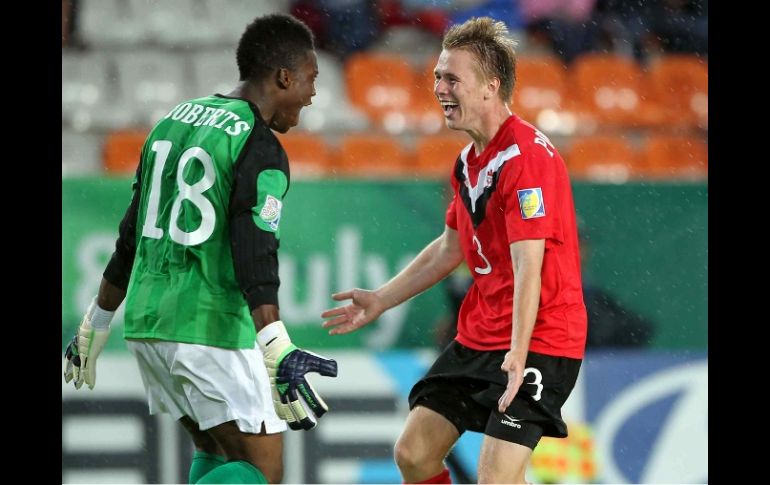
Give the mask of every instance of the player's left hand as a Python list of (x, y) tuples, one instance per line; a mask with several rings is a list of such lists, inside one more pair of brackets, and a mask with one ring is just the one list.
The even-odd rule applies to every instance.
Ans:
[(259, 332), (257, 337), (270, 378), (274, 406), (278, 416), (287, 422), (292, 430), (309, 430), (315, 427), (318, 419), (328, 411), (328, 406), (307, 380), (305, 376), (310, 372), (316, 372), (324, 376), (337, 377), (337, 362), (308, 351), (297, 348), (291, 341), (283, 323), (276, 321), (268, 325)]
[(64, 378), (67, 383), (74, 379), (75, 389), (80, 389), (85, 381), (90, 390), (94, 388), (96, 379), (96, 362), (110, 334), (110, 328), (102, 329), (92, 328), (87, 313), (80, 325), (76, 334), (67, 347), (65, 354), (67, 361), (64, 374)]
[(508, 379), (506, 390), (500, 398), (498, 402), (498, 408), (499, 412), (504, 413), (515, 397), (523, 381), (523, 374), (525, 369), (526, 357), (526, 353), (522, 358), (512, 351), (508, 351), (505, 356), (503, 364), (501, 366), (501, 370), (507, 373)]

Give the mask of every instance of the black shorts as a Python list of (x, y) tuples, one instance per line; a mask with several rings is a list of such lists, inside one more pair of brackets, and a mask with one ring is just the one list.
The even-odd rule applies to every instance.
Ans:
[(505, 413), (497, 411), (498, 401), (507, 386), (507, 374), (500, 369), (507, 350), (491, 351), (477, 351), (464, 346), (456, 341), (452, 341), (441, 354), (424, 377), (414, 385), (409, 396), (410, 410), (417, 406), (424, 406), (440, 414), (454, 424), (460, 434), (467, 430), (479, 432), (503, 440), (520, 444), (534, 449), (542, 436), (567, 437), (567, 427), (561, 416), (561, 408), (575, 385), (582, 360), (563, 357), (557, 357), (531, 352), (527, 356), (524, 380), (517, 394)]

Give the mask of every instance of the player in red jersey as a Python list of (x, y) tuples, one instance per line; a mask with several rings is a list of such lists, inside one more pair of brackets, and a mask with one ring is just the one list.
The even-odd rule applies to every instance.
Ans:
[(445, 36), (435, 71), (435, 94), (442, 106), (448, 128), (467, 132), (473, 141), (456, 158), (451, 178), (454, 196), (446, 212), (444, 233), (432, 242), (400, 273), (376, 291), (354, 289), (332, 295), (336, 301), (352, 299), (351, 303), (322, 313), (331, 334), (345, 334), (368, 324), (384, 312), (437, 283), (465, 260), (475, 279), (459, 311), (457, 338), (446, 347), (423, 379), (414, 386), (409, 396), (410, 414), (395, 448), (395, 458), (405, 483), (451, 483), (443, 460), (460, 435), (467, 430), (485, 433), (477, 472), (479, 483), (525, 483), (525, 471), (533, 450), (542, 436), (566, 437), (567, 429), (560, 410), (574, 386), (584, 353), (587, 317), (582, 295), (576, 218), (570, 183), (564, 161), (545, 135), (512, 113), (508, 107), (515, 81), (515, 47), (504, 24), (488, 18), (476, 18), (451, 28)]

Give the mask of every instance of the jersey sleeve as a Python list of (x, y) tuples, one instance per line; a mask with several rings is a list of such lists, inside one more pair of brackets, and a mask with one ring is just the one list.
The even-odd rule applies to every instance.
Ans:
[(115, 249), (103, 274), (104, 279), (122, 290), (127, 289), (136, 253), (136, 245), (137, 239), (136, 230), (139, 206), (141, 195), (141, 174), (142, 164), (141, 158), (132, 184), (133, 194), (131, 202), (119, 226), (119, 236), (116, 242)]
[(236, 278), (250, 309), (266, 304), (278, 305), (278, 289), (280, 284), (277, 254), (279, 243), (281, 212), (284, 198), (289, 187), (288, 162), (285, 153), (278, 142), (269, 134), (255, 132), (247, 144), (236, 165), (235, 178), (230, 207), (231, 247)]
[(445, 216), (445, 221), (446, 225), (455, 230), (459, 229), (458, 228), (457, 219), (457, 210), (456, 206), (457, 202), (457, 197), (456, 192), (452, 198), (448, 205)]
[(569, 195), (562, 188), (566, 174), (566, 169), (558, 167), (564, 163), (555, 151), (550, 152), (539, 145), (534, 145), (529, 151), (504, 168), (501, 186), (505, 208), (506, 233), (509, 243), (531, 239), (544, 239), (563, 244), (564, 238), (560, 211), (563, 205), (562, 198)]

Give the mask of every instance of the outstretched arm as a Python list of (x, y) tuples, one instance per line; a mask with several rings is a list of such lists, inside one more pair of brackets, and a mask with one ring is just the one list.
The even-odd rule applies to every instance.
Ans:
[(321, 318), (332, 318), (323, 324), (323, 328), (331, 328), (330, 334), (343, 334), (351, 332), (373, 321), (386, 310), (399, 304), (431, 287), (444, 278), (459, 265), (463, 257), (457, 231), (445, 225), (445, 230), (440, 236), (425, 247), (415, 259), (392, 279), (375, 291), (353, 289), (333, 294), (332, 298), (337, 301), (352, 300), (350, 304), (323, 312)]

